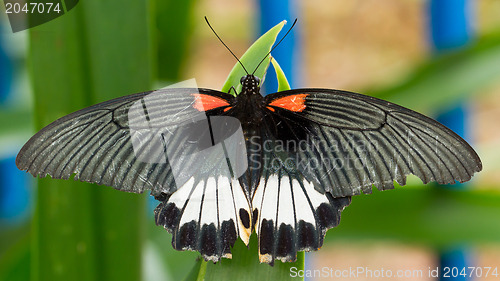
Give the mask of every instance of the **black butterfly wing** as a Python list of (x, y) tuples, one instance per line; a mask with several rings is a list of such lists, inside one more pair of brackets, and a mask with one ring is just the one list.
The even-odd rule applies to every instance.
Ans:
[[(419, 113), (386, 101), (355, 93), (325, 89), (298, 89), (273, 94), (266, 97), (272, 118), (282, 121), (275, 132), (278, 139), (293, 139), (301, 141), (301, 146), (292, 151), (297, 155), (298, 168), (319, 190), (329, 192), (335, 197), (351, 196), (362, 193), (371, 193), (372, 185), (382, 190), (392, 188), (394, 180), (404, 186), (407, 174), (414, 174), (425, 183), (433, 181), (443, 184), (469, 181), (474, 173), (482, 170), (482, 164), (478, 156), (468, 143), (448, 128), (436, 121)], [(293, 105), (288, 101), (289, 97), (298, 97)]]
[(354, 93), (324, 89), (299, 89), (280, 92), (266, 96), (267, 112), (262, 130), (264, 167), (260, 181), (252, 199), (256, 223), (255, 228), (259, 236), (260, 262), (273, 263), (275, 259), (294, 262), (297, 251), (308, 251), (320, 249), (327, 230), (338, 225), (341, 212), (350, 202), (349, 196), (371, 192), (373, 185), (382, 190), (392, 188), (394, 180), (404, 186), (407, 174), (415, 174), (424, 182), (435, 181), (442, 184), (468, 181), (474, 173), (481, 170), (481, 161), (473, 149), (459, 136), (436, 121), (406, 108), (378, 99)]
[[(139, 193), (149, 189), (156, 195), (162, 192), (171, 192), (176, 189), (168, 156), (177, 156), (175, 154), (167, 155), (165, 150), (170, 146), (173, 150), (187, 141), (196, 144), (185, 147), (184, 157), (177, 157), (187, 162), (192, 151), (200, 148), (206, 139), (207, 125), (202, 122), (207, 120), (205, 112), (195, 109), (196, 99), (195, 94), (216, 92), (209, 89), (167, 89), (130, 95), (105, 102), (89, 107), (60, 118), (42, 129), (25, 144), (17, 156), (16, 163), (20, 170), (26, 170), (35, 176), (68, 179), (73, 173), (78, 180), (111, 186), (121, 190)], [(191, 128), (206, 128), (197, 131), (198, 137), (188, 134)], [(228, 98), (223, 92), (218, 95)]]

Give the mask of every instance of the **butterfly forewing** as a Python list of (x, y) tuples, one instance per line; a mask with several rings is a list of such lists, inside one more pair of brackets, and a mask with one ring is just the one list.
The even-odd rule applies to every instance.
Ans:
[[(193, 106), (196, 102), (196, 95), (207, 92), (217, 92), (212, 90), (186, 89), (167, 89), (127, 96), (106, 102), (75, 112), (56, 121), (44, 128), (29, 140), (18, 155), (16, 163), (20, 169), (27, 170), (34, 175), (43, 177), (49, 175), (53, 178), (68, 178), (73, 174), (79, 180), (112, 186), (118, 189), (140, 193), (150, 188), (155, 195), (176, 190), (174, 176), (180, 181), (180, 171), (173, 175), (172, 167), (177, 170), (194, 166), (191, 170), (194, 174), (200, 169), (199, 162), (194, 160), (196, 153), (212, 145), (212, 136), (209, 130), (207, 115)], [(232, 134), (236, 129), (234, 125), (227, 131)], [(215, 94), (232, 97), (220, 92)], [(175, 163), (169, 163), (170, 159), (176, 159)], [(218, 139), (226, 137), (222, 134)]]
[(276, 93), (265, 98), (271, 106), (274, 100), (289, 96), (307, 94), (304, 101), (305, 109), (297, 112), (276, 106), (269, 113), (275, 119), (282, 119), (282, 123), (287, 124), (289, 131), (304, 141), (293, 152), (297, 160), (297, 169), (316, 185), (318, 189), (329, 192), (335, 197), (358, 195), (362, 192), (371, 193), (372, 184), (380, 189), (393, 188), (393, 180), (403, 185), (407, 174), (415, 174), (425, 183), (433, 181), (443, 184), (466, 181), (482, 168), (481, 161), (473, 149), (460, 137), (440, 123), (423, 115), (397, 105), (371, 97), (348, 92), (324, 89), (299, 89)]

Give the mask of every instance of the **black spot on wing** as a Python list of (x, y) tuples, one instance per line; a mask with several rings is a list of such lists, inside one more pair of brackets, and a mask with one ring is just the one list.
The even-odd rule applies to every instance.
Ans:
[(240, 207), (239, 213), (241, 221), (242, 222), (244, 227), (246, 228), (250, 228), (250, 218), (248, 213), (245, 209), (241, 208)]
[(260, 233), (260, 253), (261, 255), (266, 254), (272, 254), (273, 252), (274, 236), (275, 238), (274, 229), (274, 222), (270, 220), (264, 219), (263, 218)]
[(223, 254), (227, 254), (231, 253), (231, 247), (233, 247), (235, 242), (237, 238), (237, 234), (235, 226), (235, 222), (232, 220), (228, 220), (230, 221), (223, 221), (221, 225), (220, 237), (221, 243), (221, 253)]
[(155, 210), (155, 218), (157, 226), (163, 226), (172, 233), (177, 227), (179, 223), (180, 219), (180, 210), (173, 203), (169, 203), (161, 202)]
[(318, 224), (322, 230), (326, 231), (328, 229), (334, 227), (338, 225), (340, 221), (340, 212), (331, 205), (326, 203), (322, 203), (317, 209), (316, 211), (318, 218)]
[(198, 225), (198, 222), (192, 221), (186, 223), (180, 224), (181, 216), (181, 211), (174, 203), (166, 202), (162, 202), (155, 208), (155, 220), (157, 225), (162, 226), (173, 235), (172, 242), (174, 249), (179, 250), (191, 250), (200, 252), (205, 260), (217, 261), (222, 257), (230, 257), (231, 249), (238, 237), (235, 221), (232, 219), (221, 221), (219, 229), (214, 223)]
[(323, 203), (318, 206), (315, 211), (317, 219), (317, 224), (319, 228), (319, 241), (317, 249), (318, 249), (323, 245), (323, 241), (325, 236), (328, 229), (335, 227), (340, 223), (341, 213), (345, 207), (349, 205), (351, 201), (350, 197), (333, 198), (330, 194), (326, 193), (328, 194), (324, 194), (329, 198), (329, 203)]
[(351, 202), (351, 197), (347, 197), (333, 198), (330, 194), (326, 194), (328, 197), (332, 206), (334, 206), (335, 209), (338, 210), (342, 211), (345, 207), (349, 206)]
[(198, 224), (193, 220), (180, 226), (178, 233), (174, 233), (174, 238), (179, 238), (172, 241), (173, 247), (177, 250), (185, 250), (190, 249), (194, 250), (197, 248)]
[[(275, 229), (273, 220), (262, 219), (259, 233), (260, 237), (259, 244), (261, 255), (268, 255), (268, 259), (262, 259), (272, 265), (275, 259), (283, 261), (292, 262), (296, 261), (296, 257), (297, 251), (314, 251), (319, 249), (323, 244), (324, 238), (328, 229), (335, 227), (339, 224), (342, 210), (350, 204), (350, 197), (340, 198), (332, 198), (330, 194), (328, 197), (329, 203), (321, 203), (315, 210), (315, 221), (311, 222), (302, 220), (297, 221), (296, 225), (291, 225), (283, 223), (276, 229)], [(300, 212), (300, 210), (295, 211)]]
[(170, 195), (166, 193), (163, 193), (163, 192), (159, 194), (154, 197), (157, 200), (161, 202), (166, 201), (167, 201)]
[(201, 231), (201, 238), (199, 242), (199, 249), (201, 254), (208, 257), (217, 255), (217, 248), (216, 241), (217, 243), (216, 235), (217, 237), (216, 229), (214, 225), (215, 224), (206, 225), (206, 224), (202, 226)]
[(254, 208), (252, 215), (252, 231), (253, 231), (256, 225), (258, 216), (259, 213), (257, 208)]
[(294, 231), (291, 225), (287, 225), (283, 223), (279, 226), (278, 236), (277, 234), (276, 256), (284, 260), (291, 262), (296, 260), (296, 256), (297, 252)]
[(318, 239), (319, 236), (316, 229), (313, 224), (301, 220), (298, 223), (296, 234), (297, 232), (297, 251), (310, 251), (315, 250), (319, 248)]

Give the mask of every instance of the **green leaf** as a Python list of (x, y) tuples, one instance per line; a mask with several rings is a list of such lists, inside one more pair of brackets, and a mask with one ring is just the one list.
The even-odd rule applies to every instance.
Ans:
[(221, 280), (237, 280), (241, 281), (266, 280), (302, 280), (299, 278), (292, 278), (290, 275), (292, 266), (299, 270), (304, 269), (304, 256), (303, 252), (298, 254), (296, 263), (283, 263), (280, 261), (276, 260), (274, 266), (259, 263), (258, 256), (258, 237), (254, 234), (252, 234), (248, 249), (239, 238), (232, 250), (233, 255), (233, 259), (222, 259), (218, 264), (208, 263), (207, 264), (205, 280), (212, 280), (216, 281)]
[(204, 262), (200, 257), (196, 262), (192, 269), (188, 275), (184, 280), (185, 281), (196, 281), (200, 280), (200, 281), (204, 280), (204, 279), (206, 272), (206, 268), (207, 264), (208, 263)]
[(154, 4), (155, 24), (153, 29), (157, 45), (155, 65), (159, 79), (163, 81), (179, 81), (183, 78), (180, 71), (186, 62), (186, 58), (189, 54), (190, 50), (189, 42), (193, 34), (193, 16), (191, 11), (197, 2), (196, 0), (185, 0), (181, 1), (175, 0), (154, 0)]
[[(252, 45), (239, 60), (250, 74), (255, 70), (255, 74), (262, 81), (271, 57), (269, 56), (265, 59), (265, 57), (270, 51), (279, 33), (286, 22), (287, 21), (282, 21), (268, 31), (257, 40)], [(230, 72), (221, 90), (224, 92), (229, 92), (230, 88), (240, 86), (240, 79), (247, 74), (240, 64), (237, 63)], [(257, 70), (256, 69), (257, 65), (264, 59)], [(231, 90), (231, 94), (234, 94)]]
[[(31, 275), (30, 268), (30, 237), (29, 230), (27, 227), (23, 227), (8, 235), (16, 234), (16, 237), (6, 237), (4, 233), (0, 232), (1, 241), (9, 241), (9, 249), (1, 252), (0, 259), (0, 280), (19, 281), (23, 281), (30, 280)], [(11, 232), (11, 229), (4, 232)]]
[[(392, 239), (406, 243), (418, 243), (427, 247), (444, 248), (463, 243), (474, 245), (485, 243), (500, 243), (500, 225), (494, 223), (500, 215), (500, 194), (486, 191), (496, 189), (497, 187), (483, 187), (479, 190), (456, 190), (431, 186), (414, 185), (412, 186), (398, 187), (394, 190), (380, 191), (374, 189), (374, 194), (354, 196), (351, 205), (343, 211), (340, 225), (328, 231), (325, 238), (324, 247), (319, 251), (328, 251), (329, 246), (333, 246), (340, 241), (354, 242)], [(249, 250), (239, 240), (235, 247), (238, 254), (250, 252), (248, 256), (249, 267), (259, 268), (252, 256), (257, 254), (252, 243)], [(233, 256), (233, 260), (222, 260), (222, 264), (230, 262), (235, 263), (237, 257)], [(226, 272), (221, 269), (220, 276), (226, 276), (234, 272)], [(256, 242), (253, 236), (251, 243)], [(208, 264), (208, 267), (217, 265)]]
[(405, 80), (395, 86), (380, 90), (371, 92), (371, 95), (420, 111), (433, 112), (455, 106), (461, 100), (477, 95), (481, 89), (495, 81), (500, 77), (500, 33), (486, 36), (467, 48), (433, 58), (433, 59), (421, 66), (411, 75)]
[[(82, 1), (66, 15), (30, 30), (30, 62), (34, 94), (35, 126), (40, 128), (68, 113), (105, 100), (151, 89), (151, 53), (147, 2), (141, 1), (124, 2), (118, 0), (100, 1)], [(140, 280), (144, 215), (144, 196), (116, 191), (111, 188), (72, 181), (40, 179), (33, 222), (32, 269), (33, 280)]]
[(275, 59), (271, 57), (271, 61), (276, 73), (278, 84), (278, 92), (281, 91), (289, 90), (291, 89), (287, 79), (283, 71), (278, 63)]
[[(354, 196), (351, 205), (343, 211), (340, 225), (328, 232), (325, 241), (325, 245), (336, 240), (389, 239), (412, 243), (419, 243), (434, 247), (447, 247), (463, 243), (472, 244), (500, 242), (500, 224), (496, 223), (500, 214), (500, 194), (489, 192), (485, 190), (455, 190), (451, 188), (431, 186), (410, 186), (384, 191), (374, 190), (373, 194)], [(498, 188), (491, 186), (491, 190)]]

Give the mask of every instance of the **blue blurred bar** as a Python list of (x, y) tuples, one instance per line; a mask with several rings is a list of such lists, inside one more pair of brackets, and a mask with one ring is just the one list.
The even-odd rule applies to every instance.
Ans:
[[(290, 84), (291, 88), (298, 88), (301, 84), (301, 71), (300, 55), (302, 49), (300, 43), (300, 32), (301, 20), (297, 15), (297, 5), (296, 1), (290, 0), (278, 0), (272, 1), (258, 0), (258, 16), (260, 17), (259, 34), (262, 34), (283, 20), (287, 20), (287, 24), (279, 35), (278, 40), (283, 36), (296, 18), (298, 18), (298, 22), (294, 28), (273, 52), (272, 54), (283, 70)], [(278, 87), (275, 72), (273, 68), (269, 66), (262, 93), (267, 94), (276, 92)]]
[(0, 35), (0, 104), (2, 104), (6, 101), (11, 88), (12, 74), (12, 66), (11, 62), (4, 49), (3, 42), (2, 43), (2, 38)]
[(431, 42), (435, 52), (440, 53), (460, 48), (468, 44), (472, 36), (472, 29), (470, 23), (473, 10), (472, 9), (475, 2), (468, 0), (430, 0)]
[[(10, 90), (12, 71), (11, 63), (5, 51), (3, 44), (2, 38), (0, 35), (0, 105), (3, 105), (7, 99)], [(8, 165), (4, 159), (0, 159), (0, 222), (6, 220), (10, 215), (7, 214), (8, 204), (7, 206), (8, 200), (7, 199), (11, 193), (11, 189), (3, 180), (3, 175), (7, 172), (3, 169)]]
[[(472, 37), (471, 18), (474, 1), (468, 0), (430, 0), (430, 9), (431, 41), (433, 48), (433, 53), (438, 54), (457, 49), (467, 45)], [(444, 268), (457, 268), (459, 273), (464, 268), (472, 265), (468, 253), (467, 246), (464, 245), (444, 250), (440, 254), (440, 270), (441, 268), (440, 280), (471, 280), (467, 276), (450, 274), (448, 277), (443, 276)], [(467, 110), (466, 104), (459, 104), (454, 108), (440, 115), (437, 120), (447, 126), (465, 139), (469, 139), (469, 133), (466, 126)], [(450, 187), (461, 189), (465, 186), (459, 184)]]
[(18, 170), (15, 164), (15, 157), (10, 157), (5, 159), (0, 160), (0, 220), (5, 223), (12, 225), (18, 224), (24, 222), (30, 217), (31, 195), (30, 182), (25, 172)]
[[(0, 224), (7, 224), (12, 225), (22, 223), (29, 217), (31, 194), (29, 186), (30, 184), (26, 173), (19, 171), (15, 164), (15, 152), (13, 151), (11, 155), (6, 155), (0, 156)], [(11, 92), (14, 73), (12, 62), (8, 55), (5, 51), (4, 47), (3, 37), (0, 35), (0, 110), (4, 109), (9, 103), (9, 96)]]
[[(440, 260), (440, 280), (472, 280), (474, 279), (467, 276), (460, 275), (463, 274), (469, 275), (471, 270), (468, 270), (468, 267), (473, 265), (471, 258), (470, 250), (465, 246), (462, 247), (458, 246), (441, 252)], [(442, 275), (447, 273), (447, 276)], [(462, 271), (463, 268), (466, 271)]]

